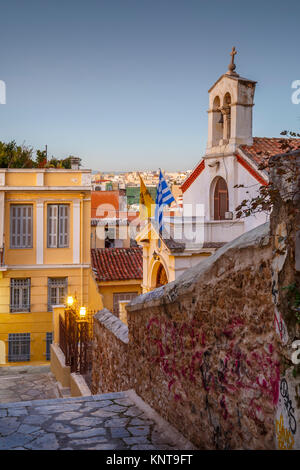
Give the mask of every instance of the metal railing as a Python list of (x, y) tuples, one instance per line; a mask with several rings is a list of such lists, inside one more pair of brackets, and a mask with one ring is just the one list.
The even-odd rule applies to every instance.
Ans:
[(65, 356), (65, 364), (70, 367), (71, 373), (76, 372), (82, 375), (89, 374), (92, 366), (92, 321), (93, 317), (92, 312), (83, 320), (78, 317), (73, 309), (66, 309), (64, 313), (64, 318), (59, 317), (59, 345)]

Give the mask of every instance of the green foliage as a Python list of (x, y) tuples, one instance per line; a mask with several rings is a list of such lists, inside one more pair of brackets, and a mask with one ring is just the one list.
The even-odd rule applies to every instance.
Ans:
[(12, 142), (6, 143), (0, 141), (0, 168), (31, 168), (35, 166), (32, 157), (33, 149), (24, 145), (18, 146), (14, 140)]
[(37, 150), (36, 153), (36, 163), (38, 168), (42, 168), (46, 166), (47, 162), (47, 155), (46, 150), (40, 151), (42, 150)]
[(0, 141), (0, 168), (58, 168), (71, 169), (71, 160), (72, 156), (63, 159), (59, 159), (52, 157), (48, 162), (46, 150), (36, 150), (34, 159), (33, 148), (24, 145), (17, 145), (14, 140), (7, 143)]
[[(275, 182), (270, 181), (267, 185), (260, 186), (257, 196), (250, 199), (244, 199), (236, 208), (236, 218), (244, 218), (257, 213), (263, 212), (270, 213), (273, 206), (282, 196)], [(260, 157), (262, 161), (258, 168), (260, 170), (266, 170), (268, 171), (273, 167), (278, 178), (284, 178), (285, 182), (288, 183), (295, 183), (299, 176), (299, 171), (295, 163), (295, 158), (291, 156), (288, 162), (285, 159), (276, 161), (270, 160), (271, 154), (268, 152)], [(295, 150), (291, 138), (300, 137), (300, 134), (294, 132), (284, 131), (280, 135), (291, 137), (289, 139), (284, 138), (279, 141), (282, 153), (286, 153)], [(284, 194), (286, 202), (288, 200), (293, 201), (300, 189), (296, 189), (296, 191)], [(236, 185), (233, 187), (237, 188), (246, 187), (243, 185)]]

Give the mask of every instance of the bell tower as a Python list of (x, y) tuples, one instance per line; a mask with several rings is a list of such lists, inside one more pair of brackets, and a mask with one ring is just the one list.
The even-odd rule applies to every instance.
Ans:
[(252, 145), (253, 141), (252, 130), (252, 109), (254, 105), (254, 95), (256, 82), (239, 76), (236, 71), (235, 56), (237, 52), (234, 46), (231, 52), (231, 60), (229, 64), (227, 72), (221, 76), (209, 90), (208, 131), (208, 137), (206, 155), (215, 154), (232, 154), (238, 145)]

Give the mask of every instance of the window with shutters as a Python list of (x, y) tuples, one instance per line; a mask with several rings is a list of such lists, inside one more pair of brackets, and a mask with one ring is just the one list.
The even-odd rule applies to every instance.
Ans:
[(8, 335), (8, 362), (17, 362), (30, 361), (30, 333), (12, 333)]
[(48, 230), (47, 239), (47, 244), (48, 248), (62, 248), (69, 247), (69, 204), (48, 204), (47, 209)]
[(48, 312), (52, 311), (52, 306), (55, 305), (59, 305), (64, 304), (66, 299), (67, 293), (68, 279), (66, 278), (48, 278)]
[(32, 248), (33, 244), (32, 238), (33, 226), (33, 205), (15, 204), (11, 204), (10, 209), (10, 248), (14, 249), (23, 248)]
[(13, 277), (10, 281), (10, 313), (17, 312), (30, 312), (30, 278), (21, 278), (13, 279)]
[(225, 220), (225, 212), (229, 211), (228, 191), (226, 182), (223, 178), (219, 177), (217, 180), (214, 192), (214, 220)]

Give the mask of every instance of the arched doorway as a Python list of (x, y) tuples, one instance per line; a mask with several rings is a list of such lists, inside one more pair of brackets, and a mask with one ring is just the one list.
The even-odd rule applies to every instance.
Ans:
[(228, 188), (227, 187), (226, 181), (221, 177), (219, 177), (216, 182), (215, 188), (214, 191), (214, 220), (224, 220), (225, 218), (225, 212), (228, 212), (229, 208)]
[(168, 280), (166, 271), (163, 265), (161, 264), (160, 264), (157, 271), (156, 280), (156, 287), (159, 287), (164, 285), (168, 283)]

